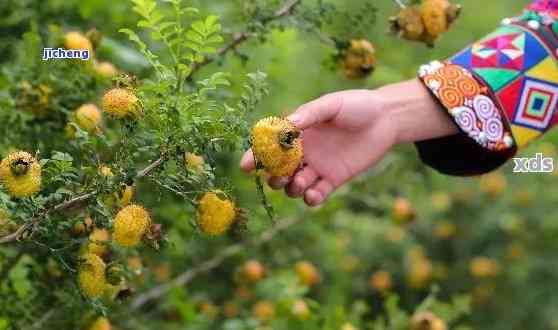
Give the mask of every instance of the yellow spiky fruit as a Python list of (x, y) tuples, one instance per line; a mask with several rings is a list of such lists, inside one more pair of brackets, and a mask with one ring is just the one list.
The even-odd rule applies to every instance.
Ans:
[(80, 288), (83, 294), (89, 298), (96, 298), (102, 295), (106, 287), (106, 266), (103, 260), (96, 254), (89, 253), (83, 256), (78, 273), (78, 280)]
[(236, 209), (234, 203), (230, 200), (226, 198), (222, 199), (216, 192), (206, 192), (199, 201), (197, 209), (197, 223), (201, 231), (206, 234), (214, 236), (222, 234), (227, 231), (234, 221), (236, 217)]
[(411, 319), (411, 323), (410, 330), (447, 330), (447, 326), (445, 322), (434, 314), (430, 312), (417, 312)]
[(291, 309), (291, 314), (292, 312), (293, 316), (301, 320), (306, 320), (310, 318), (311, 314), (310, 309), (305, 301), (301, 299), (298, 299), (293, 302)]
[(80, 32), (72, 31), (65, 34), (64, 39), (64, 45), (67, 49), (78, 50), (89, 50), (91, 59), (93, 52), (93, 46), (91, 42), (85, 35)]
[(114, 88), (104, 93), (102, 100), (102, 107), (103, 111), (112, 116), (120, 119), (125, 118), (138, 118), (142, 112), (139, 100), (135, 93), (129, 89), (121, 88)]
[(386, 271), (378, 271), (374, 273), (370, 277), (369, 281), (370, 287), (382, 293), (384, 293), (390, 290), (391, 289), (393, 285), (392, 281), (392, 277), (390, 273)]
[(88, 330), (111, 330), (112, 328), (110, 321), (105, 317), (98, 317), (95, 321), (89, 328)]
[(112, 63), (108, 62), (96, 62), (94, 68), (96, 73), (100, 76), (109, 79), (114, 77), (118, 75), (118, 71), (114, 65)]
[(252, 309), (252, 314), (254, 318), (262, 322), (266, 322), (270, 321), (275, 318), (276, 311), (275, 304), (272, 302), (268, 300), (262, 300), (255, 303)]
[(141, 241), (143, 237), (147, 232), (151, 223), (151, 218), (148, 212), (142, 207), (138, 205), (131, 204), (121, 209), (115, 217), (113, 231), (113, 238), (116, 243), (124, 247), (132, 247), (138, 245)]
[(253, 128), (251, 136), (252, 150), (258, 164), (261, 164), (270, 175), (278, 177), (285, 176), (291, 176), (300, 165), (303, 158), (303, 150), (301, 133), (291, 122), (286, 119), (275, 117), (268, 117), (257, 122)]
[(405, 39), (410, 40), (417, 41), (421, 39), (425, 31), (424, 25), (422, 21), (421, 9), (417, 6), (407, 6), (400, 11), (397, 16), (391, 18), (391, 29), (401, 37)]
[(187, 169), (192, 171), (196, 173), (198, 173), (202, 172), (204, 167), (205, 161), (203, 157), (195, 154), (194, 153), (186, 152), (184, 155), (184, 163)]
[(130, 185), (123, 185), (121, 188), (119, 195), (118, 193), (118, 198), (120, 207), (124, 207), (130, 204), (133, 198), (135, 190), (134, 191), (134, 186)]
[(375, 68), (376, 62), (375, 49), (370, 41), (363, 39), (356, 40), (352, 40), (349, 47), (345, 51), (341, 63), (341, 67), (345, 75), (349, 79), (361, 79), (366, 77), (372, 73)]
[(429, 35), (436, 37), (447, 31), (448, 27), (448, 22), (446, 12), (446, 10), (449, 4), (446, 0), (423, 0), (421, 7), (421, 14), (422, 18), (425, 28)]
[(497, 276), (500, 270), (499, 264), (496, 260), (486, 257), (474, 257), (470, 262), (469, 269), (470, 267), (470, 272), (473, 277), (480, 278), (488, 278)]
[(102, 116), (101, 112), (98, 107), (93, 104), (84, 104), (77, 109), (74, 114), (74, 118), (78, 126), (82, 129), (91, 133), (95, 133), (100, 131), (102, 122)]
[(89, 236), (89, 242), (87, 246), (87, 252), (90, 253), (95, 254), (102, 257), (104, 255), (108, 252), (108, 248), (107, 244), (110, 240), (110, 232), (106, 229), (102, 229), (98, 228), (93, 230)]
[(0, 180), (10, 195), (17, 198), (29, 197), (35, 194), (40, 190), (41, 184), (41, 166), (37, 160), (29, 153), (21, 151), (17, 151), (10, 154), (1, 161), (0, 166)]
[(297, 274), (301, 283), (308, 286), (313, 286), (317, 284), (321, 281), (321, 276), (319, 270), (311, 262), (307, 261), (300, 261), (295, 264), (295, 271)]

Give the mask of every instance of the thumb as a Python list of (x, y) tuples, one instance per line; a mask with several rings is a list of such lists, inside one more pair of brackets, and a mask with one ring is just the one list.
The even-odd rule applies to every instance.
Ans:
[(332, 93), (324, 96), (301, 106), (292, 114), (288, 118), (298, 129), (305, 129), (321, 123), (329, 121), (335, 118), (342, 108), (343, 102), (343, 98), (341, 93)]

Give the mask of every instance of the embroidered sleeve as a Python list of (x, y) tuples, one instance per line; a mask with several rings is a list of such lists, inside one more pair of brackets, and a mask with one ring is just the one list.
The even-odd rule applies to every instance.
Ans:
[(417, 146), (423, 161), (442, 172), (455, 175), (475, 175), (490, 171), (505, 163), (521, 148), (542, 135), (558, 122), (556, 111), (558, 103), (558, 23), (558, 0), (541, 0), (533, 2), (521, 16), (505, 19), (497, 30), (444, 62), (435, 61), (419, 69), (419, 77), (451, 117), (461, 131), (455, 136), (421, 142)]

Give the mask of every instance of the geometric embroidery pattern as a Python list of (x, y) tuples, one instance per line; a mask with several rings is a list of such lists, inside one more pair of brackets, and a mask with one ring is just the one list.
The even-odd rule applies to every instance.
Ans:
[(558, 101), (558, 86), (547, 82), (532, 80), (526, 77), (517, 110), (512, 120), (512, 124), (518, 125), (537, 130), (543, 132), (547, 130), (555, 114)]

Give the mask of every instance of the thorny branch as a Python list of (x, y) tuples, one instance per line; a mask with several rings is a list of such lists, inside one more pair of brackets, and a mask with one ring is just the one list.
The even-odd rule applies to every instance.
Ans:
[[(245, 32), (236, 33), (231, 41), (224, 46), (218, 50), (216, 56), (209, 58), (207, 58), (202, 62), (194, 65), (191, 72), (190, 76), (191, 76), (200, 69), (205, 66), (215, 61), (216, 58), (219, 58), (225, 55), (230, 51), (234, 50), (241, 44), (249, 39), (253, 34), (249, 32), (245, 31)], [(297, 5), (299, 5), (303, 0), (289, 0), (281, 7), (271, 16), (262, 20), (262, 24), (264, 25), (268, 24), (273, 21), (283, 18), (292, 14)]]
[[(96, 196), (98, 192), (92, 191), (78, 196), (56, 205), (42, 212), (20, 227), (13, 233), (0, 238), (0, 244), (3, 244), (15, 241), (19, 241), (25, 233), (37, 225), (51, 213), (55, 213), (69, 208)], [(230, 50), (235, 50), (238, 46), (251, 37), (251, 33), (247, 32), (242, 32), (235, 35), (231, 41), (217, 52), (217, 56), (212, 58), (207, 58), (202, 62), (193, 67), (191, 75), (203, 67), (215, 61), (216, 57), (221, 57), (227, 54)], [(292, 14), (296, 6), (300, 4), (303, 0), (288, 0), (271, 16), (261, 21), (264, 25)], [(137, 174), (136, 179), (138, 179), (146, 176), (166, 161), (162, 156)]]
[(155, 287), (137, 296), (131, 303), (131, 308), (135, 310), (140, 308), (147, 303), (161, 297), (174, 288), (186, 285), (198, 276), (208, 272), (216, 268), (220, 265), (228, 258), (240, 253), (248, 247), (256, 247), (271, 241), (275, 236), (300, 222), (306, 217), (301, 216), (300, 217), (287, 219), (279, 221), (275, 225), (263, 232), (256, 238), (243, 243), (239, 243), (226, 247), (210, 259), (184, 272), (168, 282)]
[[(51, 207), (45, 210), (21, 226), (14, 232), (6, 236), (0, 238), (0, 244), (3, 244), (15, 241), (19, 241), (25, 233), (37, 226), (42, 221), (47, 218), (49, 214), (54, 213), (68, 209), (94, 197), (99, 193), (96, 191), (92, 191), (77, 196)], [(166, 158), (162, 156), (137, 173), (135, 180), (137, 180), (149, 175), (151, 173), (165, 162)]]

